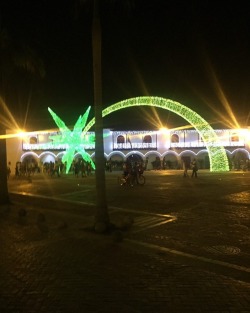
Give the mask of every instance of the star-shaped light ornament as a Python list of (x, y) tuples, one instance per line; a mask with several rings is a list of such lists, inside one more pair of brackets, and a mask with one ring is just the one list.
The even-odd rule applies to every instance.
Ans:
[(55, 122), (60, 130), (61, 134), (57, 135), (50, 136), (49, 138), (53, 140), (53, 143), (66, 145), (66, 151), (63, 156), (62, 161), (66, 166), (66, 173), (68, 173), (70, 169), (72, 163), (74, 159), (75, 152), (80, 153), (84, 161), (90, 162), (92, 167), (95, 169), (95, 165), (88, 153), (85, 152), (84, 145), (92, 144), (95, 140), (94, 135), (90, 136), (86, 136), (86, 132), (82, 130), (85, 126), (89, 114), (90, 108), (89, 106), (84, 115), (80, 115), (74, 127), (73, 131), (70, 130), (60, 118), (49, 108), (48, 109)]

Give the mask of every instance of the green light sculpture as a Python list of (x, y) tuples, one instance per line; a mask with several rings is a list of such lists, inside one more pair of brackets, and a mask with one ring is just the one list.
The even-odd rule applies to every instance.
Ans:
[(49, 108), (48, 109), (55, 122), (60, 130), (61, 134), (50, 136), (49, 138), (53, 140), (53, 143), (58, 144), (66, 144), (66, 151), (62, 158), (62, 162), (66, 164), (66, 173), (68, 173), (70, 169), (72, 163), (74, 159), (75, 152), (79, 152), (84, 160), (91, 163), (92, 166), (95, 170), (95, 165), (92, 160), (88, 153), (86, 153), (84, 148), (84, 144), (88, 144), (94, 142), (94, 136), (86, 136), (86, 132), (82, 130), (86, 124), (90, 109), (89, 106), (84, 115), (79, 117), (74, 127), (73, 131), (71, 131), (59, 117)]
[[(159, 97), (136, 97), (119, 102), (108, 107), (102, 111), (102, 116), (104, 117), (109, 114), (121, 109), (129, 107), (138, 106), (152, 106), (157, 107), (171, 111), (179, 115), (190, 123), (198, 132), (202, 138), (207, 148), (210, 161), (210, 172), (222, 172), (229, 171), (229, 166), (227, 157), (226, 152), (224, 148), (219, 142), (218, 138), (215, 132), (211, 126), (199, 115), (195, 112), (187, 107), (177, 102)], [(93, 118), (86, 126), (83, 131), (86, 132), (93, 126), (95, 122), (95, 118)]]

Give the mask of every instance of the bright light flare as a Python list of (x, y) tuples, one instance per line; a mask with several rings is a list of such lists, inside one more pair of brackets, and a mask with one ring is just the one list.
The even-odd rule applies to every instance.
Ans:
[(1, 117), (0, 122), (2, 126), (6, 129), (19, 129), (19, 127), (15, 120), (15, 119), (11, 113), (7, 105), (1, 96), (0, 97), (0, 105), (2, 109), (2, 111), (6, 116), (5, 118), (2, 114)]
[(25, 139), (33, 135), (44, 134), (50, 134), (59, 130), (57, 129), (46, 129), (48, 130), (43, 130), (28, 132), (26, 132), (22, 130), (14, 130), (10, 133), (4, 135), (0, 135), (0, 139), (4, 139), (19, 138)]
[(168, 128), (164, 127), (162, 127), (161, 129), (160, 127), (160, 132), (165, 133), (169, 131)]
[(151, 111), (150, 112), (147, 110), (142, 108), (145, 119), (146, 120), (155, 128), (157, 129), (164, 128), (164, 125), (163, 125), (160, 117), (155, 107), (151, 107)]
[(25, 131), (21, 130), (17, 130), (10, 134), (1, 135), (0, 138), (1, 139), (19, 138), (23, 138), (27, 137), (28, 132), (27, 134)]
[(211, 109), (220, 117), (221, 121), (225, 123), (228, 127), (229, 128), (240, 128), (240, 126), (235, 116), (228, 100), (223, 89), (215, 71), (215, 70), (211, 64), (210, 59), (209, 61), (207, 57), (207, 63), (206, 61), (208, 71), (210, 78), (211, 81), (214, 87), (216, 93), (220, 102), (224, 108), (227, 113), (228, 117), (226, 117), (224, 112), (222, 113), (221, 114), (221, 109), (218, 109), (213, 106), (208, 104)]

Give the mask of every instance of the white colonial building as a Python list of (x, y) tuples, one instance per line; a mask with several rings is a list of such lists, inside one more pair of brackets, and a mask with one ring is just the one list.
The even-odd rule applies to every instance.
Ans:
[[(210, 165), (210, 161), (206, 144), (198, 132), (194, 129), (176, 130), (167, 129), (155, 131), (150, 130), (140, 131), (114, 131), (110, 129), (104, 129), (104, 156), (108, 162), (112, 163), (113, 169), (120, 169), (123, 162), (129, 160), (140, 161), (147, 165), (147, 169), (166, 168), (172, 169), (181, 168), (183, 160), (191, 160), (196, 157), (200, 168), (209, 169)], [(31, 163), (35, 164), (39, 167), (46, 163), (55, 162), (60, 162), (67, 148), (67, 144), (54, 144), (52, 137), (60, 132), (33, 132), (24, 134), (22, 137), (14, 137), (7, 139), (7, 159), (9, 163), (10, 161), (12, 174), (15, 172), (15, 167), (17, 162)], [(217, 144), (221, 145), (225, 149), (229, 164), (230, 169), (239, 169), (244, 164), (249, 163), (250, 155), (250, 127), (243, 129), (220, 129), (214, 130), (218, 138)], [(94, 161), (95, 155), (95, 143), (83, 144), (84, 149)], [(75, 157), (76, 160), (82, 157), (76, 150)], [(86, 135), (93, 136), (94, 132), (88, 132)]]

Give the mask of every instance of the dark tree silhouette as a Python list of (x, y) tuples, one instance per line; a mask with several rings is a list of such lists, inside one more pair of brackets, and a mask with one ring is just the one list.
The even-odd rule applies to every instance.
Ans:
[(0, 204), (4, 204), (9, 203), (8, 187), (7, 182), (7, 172), (6, 139), (5, 140), (6, 130), (12, 122), (11, 119), (11, 113), (8, 106), (8, 96), (10, 93), (14, 94), (12, 81), (13, 75), (18, 68), (20, 70), (20, 74), (27, 72), (33, 74), (37, 74), (41, 77), (44, 77), (45, 73), (43, 63), (39, 57), (35, 53), (35, 52), (26, 45), (14, 43), (8, 33), (5, 29), (0, 29)]
[[(85, 3), (90, 2), (93, 6), (92, 33), (92, 43), (93, 65), (94, 93), (95, 122), (95, 136), (96, 140), (95, 145), (95, 154), (96, 176), (96, 213), (95, 217), (96, 229), (97, 231), (98, 225), (102, 226), (98, 229), (105, 231), (109, 224), (109, 217), (106, 193), (105, 167), (104, 162), (103, 128), (102, 107), (102, 32), (100, 15), (101, 13), (100, 8), (101, 0), (79, 0), (75, 2), (78, 5), (87, 4)], [(125, 0), (121, 1), (110, 0), (105, 3), (111, 3), (118, 2), (123, 4), (130, 8), (134, 1)]]

